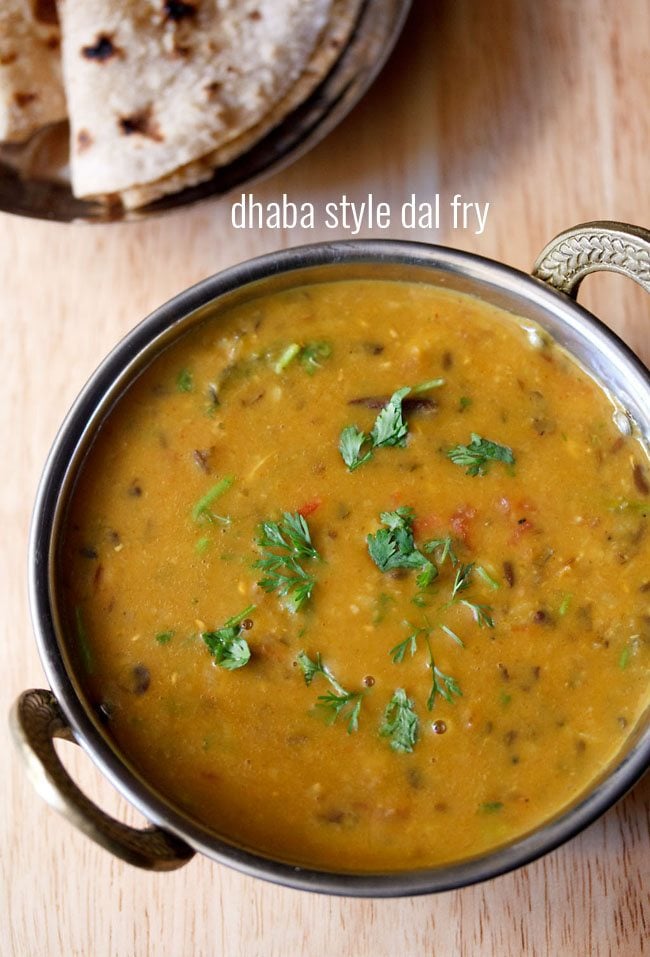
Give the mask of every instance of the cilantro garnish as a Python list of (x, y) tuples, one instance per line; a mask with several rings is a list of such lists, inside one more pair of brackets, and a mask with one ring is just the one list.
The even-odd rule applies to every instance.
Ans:
[(250, 605), (240, 613), (227, 620), (222, 628), (212, 632), (201, 632), (201, 637), (207, 646), (217, 665), (228, 670), (235, 670), (247, 664), (251, 655), (247, 641), (241, 637), (242, 623), (255, 609), (256, 605)]
[(375, 449), (394, 446), (405, 447), (408, 428), (403, 416), (402, 401), (411, 391), (410, 387), (403, 387), (395, 392), (379, 413), (369, 434), (362, 432), (355, 426), (348, 426), (342, 431), (339, 443), (339, 449), (345, 463), (351, 471), (355, 469), (371, 458)]
[(281, 522), (264, 522), (259, 527), (258, 545), (267, 551), (263, 557), (254, 563), (254, 567), (262, 569), (267, 575), (257, 583), (267, 592), (277, 591), (279, 595), (287, 598), (289, 610), (297, 611), (311, 596), (316, 580), (303, 566), (301, 562), (320, 559), (318, 553), (312, 544), (309, 529), (305, 518), (299, 513), (284, 512)]
[(405, 753), (411, 753), (418, 737), (419, 720), (415, 711), (413, 701), (409, 699), (404, 689), (398, 688), (394, 693), (384, 712), (383, 719), (379, 732), (381, 736), (391, 738), (390, 745), (393, 750)]
[(416, 580), (419, 588), (424, 588), (436, 578), (438, 573), (436, 566), (417, 549), (414, 542), (413, 529), (414, 510), (408, 507), (399, 507), (395, 511), (381, 513), (380, 520), (387, 527), (367, 536), (368, 550), (371, 558), (383, 573), (396, 568), (422, 569)]
[(315, 677), (319, 675), (325, 678), (332, 687), (334, 691), (319, 696), (316, 703), (316, 707), (324, 711), (329, 723), (333, 723), (340, 717), (346, 717), (348, 721), (348, 734), (358, 731), (358, 720), (363, 698), (363, 692), (349, 692), (341, 686), (329, 669), (322, 663), (320, 653), (317, 653), (315, 660), (310, 659), (306, 652), (301, 651), (296, 659), (304, 675), (305, 683), (309, 686)]
[(466, 474), (472, 476), (487, 474), (491, 461), (500, 461), (510, 465), (515, 464), (515, 458), (512, 449), (483, 438), (472, 432), (470, 445), (458, 445), (448, 451), (447, 455), (454, 463), (466, 469)]
[(299, 354), (299, 360), (305, 370), (309, 375), (313, 375), (318, 369), (322, 367), (322, 361), (328, 359), (332, 354), (332, 347), (330, 343), (326, 341), (315, 341), (308, 344), (302, 348)]
[(193, 377), (191, 372), (187, 369), (181, 369), (177, 376), (176, 382), (177, 390), (184, 393), (191, 392), (193, 389)]
[[(427, 621), (426, 626), (422, 627), (409, 626), (414, 629), (404, 640), (390, 650), (394, 663), (398, 664), (402, 662), (407, 652), (413, 657), (417, 651), (418, 639), (423, 638), (427, 648), (429, 657), (429, 665), (432, 676), (432, 687), (427, 702), (427, 709), (432, 710), (437, 695), (441, 696), (450, 703), (453, 699), (453, 695), (462, 696), (460, 688), (454, 678), (445, 674), (436, 666), (433, 655), (430, 638), (434, 629)], [(440, 625), (442, 631), (463, 647), (463, 642), (446, 626)]]
[(339, 450), (345, 463), (351, 471), (361, 465), (372, 457), (372, 450), (369, 450), (362, 454), (362, 448), (368, 441), (368, 436), (364, 433), (358, 430), (356, 426), (347, 426), (341, 433), (339, 444)]

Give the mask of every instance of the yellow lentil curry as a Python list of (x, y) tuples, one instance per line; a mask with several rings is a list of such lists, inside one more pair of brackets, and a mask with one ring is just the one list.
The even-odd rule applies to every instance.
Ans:
[(125, 394), (103, 425), (76, 482), (59, 559), (67, 626), (78, 648), (89, 696), (121, 751), (169, 799), (226, 840), (291, 863), (340, 871), (388, 871), (432, 866), (482, 853), (529, 831), (574, 801), (614, 757), (647, 707), (650, 636), (649, 461), (641, 442), (615, 425), (622, 413), (604, 391), (538, 329), (471, 298), (417, 283), (347, 281), (292, 289), (250, 302), (192, 330), (156, 359)]

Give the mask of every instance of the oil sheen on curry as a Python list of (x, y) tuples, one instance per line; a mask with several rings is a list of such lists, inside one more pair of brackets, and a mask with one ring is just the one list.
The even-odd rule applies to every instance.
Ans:
[(83, 465), (70, 505), (59, 558), (64, 618), (90, 698), (124, 756), (168, 799), (225, 840), (287, 862), (335, 871), (372, 872), (424, 868), (481, 854), (530, 831), (576, 800), (612, 761), (647, 707), (650, 639), (649, 460), (612, 399), (536, 327), (473, 299), (417, 283), (350, 281), (301, 287), (252, 301), (191, 330), (152, 363), (108, 415)]

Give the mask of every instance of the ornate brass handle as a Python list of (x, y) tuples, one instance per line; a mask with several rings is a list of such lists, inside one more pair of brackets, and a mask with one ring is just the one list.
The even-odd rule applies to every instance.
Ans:
[(579, 225), (556, 236), (543, 250), (537, 259), (533, 268), (533, 275), (547, 282), (555, 288), (575, 298), (581, 281), (588, 273), (603, 270), (618, 272), (638, 282), (646, 291), (650, 292), (650, 230), (618, 222), (598, 221)]
[(141, 830), (117, 822), (100, 809), (84, 795), (70, 777), (60, 761), (53, 745), (54, 738), (75, 739), (55, 697), (51, 692), (43, 690), (30, 690), (23, 693), (16, 702), (10, 716), (13, 735), (27, 766), (29, 776), (39, 794), (56, 810), (93, 840), (123, 860), (140, 867), (155, 870), (172, 870), (185, 864), (195, 852), (181, 840), (155, 826)]

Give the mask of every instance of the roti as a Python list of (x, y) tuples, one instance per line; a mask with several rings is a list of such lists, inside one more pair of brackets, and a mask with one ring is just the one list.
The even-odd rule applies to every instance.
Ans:
[(215, 168), (231, 160), (260, 138), (310, 94), (334, 63), (354, 24), (362, 0), (203, 0), (194, 2), (138, 0), (61, 0), (59, 5), (63, 40), (63, 66), (71, 128), (71, 171), (73, 192), (80, 198), (100, 197), (119, 198), (128, 206), (140, 206), (163, 195), (210, 178)]
[(0, 141), (22, 142), (42, 127), (66, 117), (66, 107), (61, 74), (60, 53), (60, 34), (54, 4), (27, 0), (3, 0), (0, 4)]

